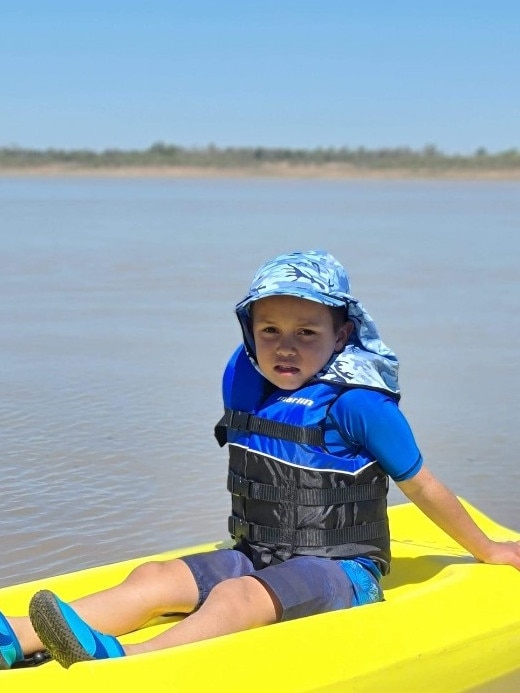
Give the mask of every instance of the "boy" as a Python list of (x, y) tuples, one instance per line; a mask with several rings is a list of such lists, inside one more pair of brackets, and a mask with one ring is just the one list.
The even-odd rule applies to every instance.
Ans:
[[(229, 528), (235, 547), (163, 562), (150, 562), (137, 567), (122, 584), (75, 601), (72, 608), (46, 589), (32, 597), (28, 617), (7, 618), (0, 615), (0, 668), (8, 668), (25, 654), (46, 648), (65, 668), (78, 661), (130, 655), (188, 643), (281, 621), (382, 600), (379, 578), (390, 570), (390, 547), (387, 513), (387, 489), (390, 476), (412, 502), (480, 561), (520, 567), (520, 542), (493, 542), (476, 525), (453, 494), (426, 469), (410, 429), (399, 408), (398, 359), (381, 340), (372, 319), (351, 293), (345, 269), (330, 255), (320, 250), (276, 257), (258, 269), (248, 294), (235, 308), (245, 338), (226, 368), (223, 384), (225, 414), (215, 430), (220, 444), (230, 444), (228, 487), (233, 497)], [(187, 613), (188, 618), (146, 642), (122, 646), (115, 637), (138, 628), (150, 619), (168, 612)]]

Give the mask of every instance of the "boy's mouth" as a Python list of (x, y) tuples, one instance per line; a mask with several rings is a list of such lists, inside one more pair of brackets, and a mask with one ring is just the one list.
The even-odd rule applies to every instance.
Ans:
[(274, 367), (274, 369), (277, 373), (284, 374), (294, 374), (299, 372), (299, 369), (297, 367), (288, 365), (283, 365), (279, 364)]

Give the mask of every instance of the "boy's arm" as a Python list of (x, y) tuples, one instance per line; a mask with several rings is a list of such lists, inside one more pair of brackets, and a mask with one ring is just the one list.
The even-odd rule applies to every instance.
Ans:
[(424, 466), (412, 479), (396, 483), (409, 499), (445, 532), (482, 562), (497, 564), (509, 564), (520, 570), (520, 542), (499, 542), (491, 540), (475, 523), (456, 496)]

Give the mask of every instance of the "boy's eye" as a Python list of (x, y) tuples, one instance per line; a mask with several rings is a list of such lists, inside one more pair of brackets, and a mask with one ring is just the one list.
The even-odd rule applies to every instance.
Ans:
[[(315, 330), (308, 328), (300, 328), (295, 334), (296, 337), (312, 337), (317, 334)], [(276, 335), (280, 334), (280, 330), (275, 326), (267, 326), (259, 328), (259, 333), (270, 335)]]

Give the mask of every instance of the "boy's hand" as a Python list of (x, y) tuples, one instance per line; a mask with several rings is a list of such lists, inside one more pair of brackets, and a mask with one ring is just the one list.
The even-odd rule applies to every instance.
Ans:
[(491, 541), (489, 554), (484, 556), (482, 560), (486, 563), (502, 565), (505, 564), (513, 566), (520, 570), (520, 541), (509, 541), (503, 542), (495, 541)]

